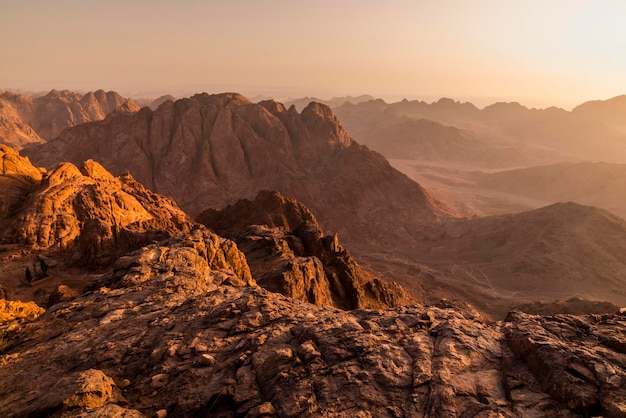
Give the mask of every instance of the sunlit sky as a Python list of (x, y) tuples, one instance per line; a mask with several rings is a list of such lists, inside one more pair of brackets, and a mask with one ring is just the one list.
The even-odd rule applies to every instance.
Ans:
[(331, 1), (267, 0), (122, 0), (91, 1), (77, 0), (0, 0), (0, 89), (47, 90), (54, 88), (88, 91), (101, 88), (139, 97), (170, 92), (179, 95), (202, 91), (238, 91), (249, 96), (266, 95), (278, 98), (309, 96), (328, 98), (332, 96), (370, 94), (392, 100), (403, 98), (433, 100), (443, 96), (485, 105), (497, 101), (518, 101), (531, 107), (555, 105), (568, 108), (590, 99), (606, 99), (626, 92), (626, 0), (591, 0), (335, 0)]

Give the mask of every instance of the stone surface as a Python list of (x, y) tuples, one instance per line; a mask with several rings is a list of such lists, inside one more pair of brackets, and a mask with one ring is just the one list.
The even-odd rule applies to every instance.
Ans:
[(208, 210), (199, 215), (198, 220), (221, 235), (234, 240), (245, 255), (254, 277), (259, 285), (273, 292), (318, 305), (330, 305), (344, 309), (393, 307), (406, 303), (412, 299), (399, 285), (372, 277), (364, 271), (340, 244), (337, 235), (325, 237), (314, 215), (302, 204), (292, 199), (288, 199), (277, 192), (261, 191), (253, 201), (242, 200), (221, 210)]
[[(0, 237), (3, 243), (25, 243), (28, 247), (38, 250), (53, 248), (70, 251), (76, 260), (88, 265), (101, 265), (110, 263), (120, 255), (152, 241), (162, 239), (172, 233), (188, 231), (193, 223), (171, 199), (152, 193), (127, 174), (115, 178), (99, 164), (91, 160), (86, 161), (80, 169), (71, 163), (62, 163), (46, 173), (37, 181), (41, 173), (30, 165), (27, 159), (22, 158), (18, 169), (14, 169), (0, 177), (1, 182), (20, 181), (24, 186), (10, 185), (0, 190), (8, 190), (7, 194), (18, 197), (3, 211), (8, 215), (0, 225)], [(3, 145), (5, 160), (21, 158), (15, 156)]]
[(45, 310), (33, 302), (12, 301), (10, 300), (0, 299), (0, 325), (5, 325), (15, 321), (25, 320), (32, 321), (41, 315)]
[[(101, 411), (138, 411), (148, 417), (166, 409), (168, 417), (197, 416), (430, 416), (437, 417), (470, 416), (530, 417), (623, 416), (625, 367), (624, 356), (624, 315), (559, 316), (543, 317), (514, 313), (503, 323), (488, 323), (474, 310), (449, 302), (431, 306), (417, 305), (384, 310), (341, 311), (333, 307), (319, 307), (264, 290), (249, 279), (225, 241), (206, 230), (196, 229), (192, 233), (145, 247), (119, 260), (111, 273), (101, 278), (86, 294), (55, 306), (10, 339), (0, 360), (0, 416), (91, 413), (84, 406), (69, 410), (62, 401), (86, 391), (77, 387), (78, 377), (96, 371), (104, 387), (94, 391), (111, 395), (95, 399)], [(121, 392), (112, 382), (130, 381)], [(198, 361), (208, 353), (216, 362)]]

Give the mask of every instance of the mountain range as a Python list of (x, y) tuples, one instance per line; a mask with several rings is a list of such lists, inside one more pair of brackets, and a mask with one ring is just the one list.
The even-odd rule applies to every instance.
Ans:
[[(616, 304), (626, 304), (626, 297), (620, 290), (626, 266), (617, 255), (623, 249), (595, 245), (603, 240), (618, 242), (626, 238), (619, 219), (605, 216), (599, 209), (567, 205), (514, 215), (507, 218), (489, 217), (476, 220), (459, 218), (457, 213), (389, 165), (382, 156), (353, 141), (327, 106), (312, 103), (300, 113), (271, 100), (254, 104), (241, 95), (228, 93), (216, 95), (203, 94), (163, 104), (155, 111), (148, 109), (113, 112), (101, 121), (87, 123), (65, 131), (59, 138), (25, 151), (36, 165), (51, 167), (64, 159), (76, 164), (92, 158), (117, 175), (130, 171), (135, 178), (157, 192), (174, 197), (182, 209), (194, 216), (209, 208), (220, 209), (242, 198), (253, 199), (260, 190), (275, 190), (301, 202), (315, 213), (321, 229), (339, 235), (344, 243), (368, 269), (402, 284), (419, 300), (461, 295), (491, 315), (503, 316), (511, 305), (537, 300), (574, 297), (606, 298)], [(569, 232), (586, 219), (597, 218), (608, 225), (601, 229), (588, 228), (573, 236)], [(535, 285), (543, 281), (554, 282), (556, 276), (570, 284), (557, 295), (553, 289)], [(473, 279), (471, 272), (477, 269), (488, 270), (489, 280)], [(579, 254), (569, 249), (571, 245), (588, 255), (587, 267), (581, 266)], [(610, 282), (603, 291), (591, 292), (602, 279)], [(505, 236), (506, 246), (493, 245), (493, 236)], [(546, 246), (544, 232), (551, 229), (555, 232)], [(544, 225), (527, 231), (521, 225)], [(546, 247), (545, 251), (535, 254), (533, 248)], [(425, 279), (416, 279), (422, 272), (428, 272)], [(511, 287), (512, 279), (521, 282)]]
[[(175, 100), (166, 97), (154, 110), (125, 100), (104, 116), (63, 130), (55, 137), (19, 150), (0, 144), (0, 379), (0, 416), (505, 416), (624, 416), (626, 409), (624, 350), (626, 289), (626, 221), (602, 209), (565, 202), (518, 213), (471, 217), (399, 172), (380, 154), (354, 141), (328, 106), (312, 102), (300, 111), (271, 100), (254, 103), (234, 92)], [(473, 132), (441, 120), (404, 119), (396, 114), (394, 125), (425, 131), (421, 147), (438, 135), (446, 137), (438, 152), (460, 161), (488, 154), (495, 144)], [(481, 110), (470, 105), (444, 100), (432, 105), (404, 104), (452, 119), (497, 121), (499, 130), (517, 120), (536, 121), (564, 110), (536, 111), (509, 104)], [(513, 183), (517, 176), (503, 173), (461, 173), (458, 178), (486, 190)], [(602, 115), (596, 102), (575, 111), (587, 122)], [(384, 103), (372, 101), (350, 106), (386, 107)], [(486, 146), (479, 153), (463, 141)], [(370, 127), (385, 126), (386, 115)], [(497, 145), (519, 141), (508, 136)]]
[[(570, 161), (602, 161), (616, 163), (626, 163), (625, 126), (617, 122), (620, 115), (624, 115), (624, 100), (618, 97), (610, 100), (585, 103), (570, 111), (553, 107), (544, 109), (530, 109), (517, 103), (496, 103), (481, 109), (470, 103), (463, 103), (444, 98), (432, 103), (405, 100), (394, 103), (387, 103), (380, 99), (354, 104), (348, 103), (334, 109), (348, 132), (355, 140), (368, 145), (389, 158), (397, 158), (394, 146), (405, 147), (409, 159), (428, 161), (435, 163), (447, 162), (462, 163), (477, 168), (511, 167), (523, 165), (556, 163)], [(476, 154), (466, 151), (475, 145), (482, 147), (485, 155), (476, 159)], [(433, 124), (417, 123), (421, 120), (427, 120), (444, 126), (435, 129)], [(454, 132), (457, 140), (451, 144), (450, 136)]]

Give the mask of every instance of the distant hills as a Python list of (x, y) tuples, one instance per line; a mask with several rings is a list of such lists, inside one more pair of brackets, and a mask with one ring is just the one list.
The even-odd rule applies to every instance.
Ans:
[(81, 94), (65, 90), (61, 91), (53, 90), (42, 96), (31, 97), (9, 92), (0, 93), (0, 142), (17, 149), (22, 149), (30, 144), (43, 142), (55, 138), (66, 128), (90, 121), (103, 119), (110, 112), (128, 100), (114, 92), (105, 92), (101, 90)]
[[(334, 109), (346, 129), (355, 139), (373, 148), (389, 158), (394, 158), (396, 146), (400, 146), (406, 149), (410, 158), (425, 161), (463, 163), (478, 168), (508, 167), (584, 160), (614, 162), (626, 162), (626, 130), (615, 115), (624, 115), (622, 100), (614, 99), (608, 101), (583, 104), (571, 112), (556, 108), (538, 109), (529, 109), (517, 103), (498, 103), (480, 109), (469, 103), (461, 103), (446, 98), (433, 103), (405, 100), (395, 103), (386, 103), (380, 99), (353, 105), (349, 103)], [(450, 131), (440, 128), (437, 133), (432, 126), (418, 120), (427, 120), (458, 130), (456, 143), (450, 143)], [(480, 150), (475, 153), (467, 153), (468, 148)], [(476, 153), (484, 154), (476, 160)], [(599, 106), (604, 110), (598, 113)]]

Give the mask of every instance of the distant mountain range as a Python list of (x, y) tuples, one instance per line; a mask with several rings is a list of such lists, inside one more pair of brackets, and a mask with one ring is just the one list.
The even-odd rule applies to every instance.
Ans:
[[(363, 102), (355, 105), (348, 103), (334, 110), (348, 132), (354, 139), (371, 147), (389, 158), (396, 158), (398, 147), (406, 150), (408, 158), (422, 161), (463, 163), (478, 168), (510, 167), (571, 161), (587, 161), (626, 162), (626, 128), (618, 116), (626, 114), (626, 106), (623, 99), (616, 98), (606, 101), (588, 102), (570, 112), (557, 108), (529, 109), (517, 103), (498, 103), (480, 109), (469, 103), (456, 102), (450, 99), (442, 99), (433, 103), (406, 100), (388, 104), (381, 100)], [(444, 126), (438, 128), (421, 120), (439, 123)]]

